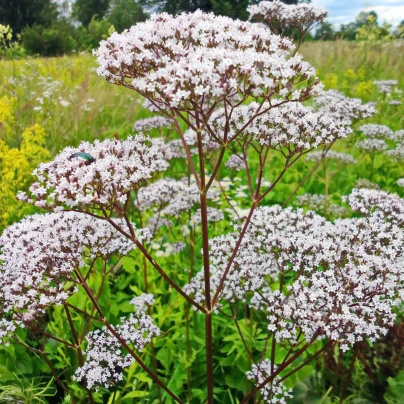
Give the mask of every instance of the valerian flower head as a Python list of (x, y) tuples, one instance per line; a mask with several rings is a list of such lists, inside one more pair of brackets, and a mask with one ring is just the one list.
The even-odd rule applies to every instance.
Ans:
[(356, 147), (362, 149), (367, 152), (371, 153), (376, 152), (380, 152), (384, 151), (388, 149), (388, 147), (387, 143), (383, 140), (370, 138), (371, 139), (365, 139), (356, 143)]
[(165, 117), (159, 116), (154, 116), (156, 117), (147, 118), (139, 120), (134, 124), (133, 130), (137, 132), (142, 132), (151, 131), (152, 129), (163, 128), (167, 128), (171, 126), (173, 122), (169, 119)]
[(369, 215), (370, 213), (382, 215), (384, 219), (396, 224), (401, 227), (404, 227), (404, 200), (396, 195), (381, 190), (369, 189), (353, 189), (350, 195), (343, 197), (343, 200), (348, 203), (353, 210), (365, 215)]
[(348, 164), (355, 163), (355, 160), (353, 156), (349, 154), (345, 153), (338, 152), (331, 150), (327, 151), (326, 153), (320, 150), (316, 151), (314, 151), (308, 154), (306, 158), (307, 160), (317, 162), (321, 160), (325, 160), (332, 159), (337, 160), (343, 163)]
[[(76, 370), (75, 376), (75, 380), (80, 381), (85, 380), (87, 388), (100, 387), (108, 388), (116, 384), (123, 379), (123, 370), (128, 367), (134, 362), (134, 358), (129, 354), (123, 352), (121, 343), (111, 332), (105, 325), (101, 330), (92, 331), (87, 336), (87, 346), (85, 351), (86, 359), (84, 365)], [(142, 295), (133, 299), (132, 302), (135, 306), (136, 312), (127, 318), (122, 318), (121, 323), (113, 327), (115, 331), (126, 344), (131, 345), (137, 350), (142, 350), (152, 339), (160, 334), (160, 330), (153, 322), (152, 318), (145, 313), (148, 306), (154, 302), (153, 295)]]
[[(207, 219), (209, 223), (217, 222), (222, 220), (224, 219), (224, 215), (222, 211), (218, 209), (210, 207), (208, 207), (207, 210)], [(199, 208), (191, 217), (189, 223), (192, 227), (196, 225), (201, 224), (202, 220), (201, 215), (201, 211)]]
[[(307, 254), (292, 255), (280, 248), (284, 245), (289, 246), (294, 242), (303, 244), (306, 237), (302, 237), (303, 228), (310, 232), (314, 228), (311, 223), (319, 221), (319, 228), (327, 223), (325, 219), (311, 212), (304, 214), (302, 210), (293, 212), (290, 208), (283, 210), (278, 206), (273, 206), (266, 208), (258, 208), (252, 218), (247, 231), (242, 240), (241, 245), (231, 267), (229, 274), (220, 293), (220, 299), (233, 301), (242, 298), (247, 292), (259, 290), (265, 286), (267, 282), (276, 279), (284, 264), (286, 269), (292, 260), (296, 266), (300, 267), (305, 259), (310, 261), (312, 257), (311, 251), (312, 243), (307, 247)], [(235, 247), (239, 232), (218, 236), (211, 240), (210, 257), (212, 262), (211, 269), (211, 288), (213, 295), (218, 287), (218, 283), (228, 264), (229, 259)], [(204, 302), (204, 274), (202, 270), (185, 289), (194, 295), (197, 301)], [(301, 234), (296, 235), (296, 227), (299, 223)], [(272, 238), (263, 236), (268, 233)], [(280, 250), (280, 255), (273, 252)]]
[(37, 206), (51, 210), (59, 210), (77, 207), (89, 207), (106, 210), (112, 210), (125, 203), (130, 192), (138, 188), (156, 172), (165, 170), (169, 165), (163, 157), (161, 142), (139, 134), (124, 141), (109, 139), (101, 142), (97, 141), (93, 144), (82, 142), (78, 148), (66, 148), (50, 162), (40, 164), (34, 173), (38, 180), (29, 189), (31, 198), (23, 192), (18, 195), (20, 199), (33, 203)]
[(397, 80), (379, 80), (377, 81), (373, 81), (373, 85), (374, 83), (378, 88), (378, 90), (380, 93), (391, 94), (391, 93), (395, 86), (397, 86), (398, 82)]
[(377, 184), (370, 181), (366, 179), (358, 179), (355, 184), (355, 188), (359, 188), (357, 189), (364, 188), (371, 189), (380, 190), (380, 186)]
[[(293, 398), (292, 390), (287, 388), (281, 381), (281, 377), (276, 375), (273, 380), (260, 390), (264, 403), (270, 403), (285, 404), (287, 403), (286, 399)], [(246, 372), (247, 379), (254, 381), (254, 384), (257, 386), (264, 382), (268, 378), (272, 375), (273, 372), (277, 370), (277, 366), (273, 364), (272, 367), (270, 360), (266, 359), (257, 364), (253, 364), (251, 370)]]
[[(111, 224), (103, 220), (96, 219), (83, 213), (67, 212), (60, 213), (38, 214), (28, 217), (6, 229), (0, 237), (0, 300), (1, 304), (0, 309), (3, 313), (14, 311), (14, 319), (24, 321), (26, 312), (31, 313), (31, 317), (41, 313), (49, 306), (63, 303), (76, 289), (70, 287), (75, 277), (74, 271), (78, 270), (83, 267), (98, 256), (107, 257), (115, 254), (124, 255), (135, 248), (134, 244), (117, 232)], [(149, 236), (145, 231), (138, 231), (138, 236), (142, 239)], [(119, 225), (126, 226), (118, 220), (116, 221)], [(70, 282), (70, 286), (65, 285)]]
[(322, 8), (310, 4), (300, 3), (302, 4), (292, 5), (286, 4), (279, 0), (274, 0), (272, 1), (262, 1), (256, 5), (250, 5), (247, 9), (250, 15), (250, 19), (257, 19), (262, 20), (268, 24), (274, 32), (278, 33), (279, 31), (282, 33), (288, 28), (297, 28), (302, 34), (313, 28), (316, 24), (320, 24), (324, 21), (328, 14), (328, 11)]
[(299, 93), (288, 100), (304, 100), (315, 94), (317, 81), (314, 69), (298, 55), (290, 56), (294, 46), (290, 40), (274, 35), (264, 26), (199, 11), (192, 13), (182, 13), (174, 17), (165, 13), (154, 15), (144, 23), (139, 23), (120, 34), (114, 33), (106, 40), (101, 42), (100, 47), (95, 52), (99, 65), (97, 72), (109, 81), (135, 90), (164, 109), (177, 108), (185, 110), (210, 108), (209, 104), (203, 104), (206, 96), (216, 102), (233, 98), (239, 100), (237, 94), (247, 97), (270, 97), (281, 89), (289, 89), (292, 94), (299, 82)]
[(358, 130), (362, 132), (365, 135), (371, 138), (393, 138), (394, 134), (394, 133), (388, 126), (379, 124), (365, 124), (358, 127)]
[(313, 101), (313, 104), (316, 110), (328, 115), (339, 122), (343, 122), (347, 125), (350, 125), (355, 122), (362, 119), (367, 118), (375, 114), (376, 110), (374, 106), (370, 104), (363, 104), (361, 100), (357, 98), (351, 98), (347, 97), (337, 90), (329, 90), (321, 92)]
[(231, 117), (227, 117), (224, 109), (219, 109), (212, 114), (209, 127), (202, 131), (202, 137), (216, 143), (218, 145), (228, 143), (238, 138), (248, 142), (256, 141), (265, 146), (283, 152), (289, 157), (306, 149), (314, 148), (331, 142), (339, 138), (345, 137), (352, 132), (346, 125), (332, 119), (326, 114), (315, 112), (299, 103), (290, 103), (281, 105), (281, 100), (276, 100), (270, 103), (259, 104), (255, 102), (232, 109)]
[(397, 161), (395, 162), (400, 162), (404, 161), (404, 143), (399, 143), (395, 148), (386, 152), (386, 156), (387, 155), (393, 159), (391, 160)]
[[(367, 190), (357, 190), (347, 200), (353, 207), (366, 206), (360, 211), (367, 217), (351, 219), (339, 219), (332, 223), (311, 212), (294, 211), (276, 206), (259, 208), (255, 211), (219, 296), (222, 305), (226, 301), (242, 300), (267, 314), (269, 330), (274, 332), (276, 340), (296, 341), (301, 332), (307, 341), (318, 338), (327, 338), (340, 341), (344, 349), (367, 336), (373, 341), (386, 331), (396, 317), (392, 307), (400, 305), (404, 295), (402, 266), (404, 237), (403, 214), (404, 201), (396, 196)], [(226, 268), (239, 235), (239, 230), (232, 234), (221, 236), (211, 241), (211, 291), (215, 292)], [(204, 276), (202, 270), (186, 288), (197, 300), (204, 301)], [(280, 277), (287, 277), (289, 283), (281, 290), (273, 287)]]
[(244, 158), (241, 157), (236, 154), (232, 154), (226, 162), (225, 165), (227, 168), (236, 170), (237, 171), (243, 170), (246, 166)]
[(326, 216), (333, 215), (331, 216), (338, 217), (345, 216), (347, 213), (347, 209), (344, 207), (337, 204), (331, 202), (327, 196), (320, 194), (313, 194), (307, 193), (296, 197), (296, 206), (306, 207), (316, 212)]
[(404, 129), (403, 129), (396, 131), (392, 137), (393, 140), (397, 142), (403, 142), (404, 140)]
[(187, 187), (184, 181), (179, 181), (169, 178), (163, 178), (151, 184), (146, 186), (139, 189), (137, 195), (137, 206), (142, 210), (147, 209), (154, 205), (163, 206), (167, 203), (177, 194), (185, 191)]

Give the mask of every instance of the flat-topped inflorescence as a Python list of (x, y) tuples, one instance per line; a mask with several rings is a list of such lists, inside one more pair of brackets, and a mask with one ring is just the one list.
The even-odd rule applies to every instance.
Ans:
[(375, 124), (365, 124), (358, 127), (359, 132), (360, 131), (365, 135), (371, 138), (393, 139), (392, 138), (394, 137), (394, 133), (389, 127), (385, 125)]
[(327, 216), (331, 215), (335, 217), (342, 217), (346, 216), (347, 212), (346, 208), (337, 204), (331, 202), (327, 196), (322, 194), (315, 194), (307, 193), (296, 197), (296, 205), (300, 207), (305, 207), (316, 212), (321, 214)]
[(371, 104), (363, 104), (361, 99), (355, 98), (350, 98), (344, 95), (340, 92), (336, 90), (328, 90), (326, 91), (322, 91), (318, 96), (313, 99), (313, 105), (315, 109), (325, 114), (327, 114), (334, 119), (340, 122), (344, 122), (346, 125), (350, 125), (356, 121), (370, 117), (376, 113), (375, 107)]
[(167, 128), (171, 126), (172, 125), (172, 121), (166, 117), (160, 116), (154, 116), (154, 117), (142, 119), (137, 121), (134, 125), (133, 130), (137, 132), (145, 132), (150, 131), (153, 129), (163, 128)]
[(216, 103), (226, 99), (239, 103), (239, 94), (245, 99), (252, 96), (269, 98), (283, 89), (288, 89), (288, 95), (282, 97), (286, 100), (302, 101), (312, 96), (317, 92), (317, 81), (314, 68), (297, 55), (291, 56), (294, 46), (290, 40), (272, 34), (269, 29), (261, 25), (206, 13), (199, 10), (193, 13), (183, 13), (174, 17), (165, 13), (153, 16), (144, 23), (139, 23), (120, 34), (114, 33), (106, 40), (101, 42), (100, 46), (95, 52), (99, 65), (97, 72), (109, 81), (135, 90), (145, 97), (151, 100), (162, 109), (173, 108), (189, 111), (196, 109), (208, 111), (213, 104), (204, 102), (206, 96)]
[[(392, 308), (400, 304), (404, 295), (402, 266), (404, 235), (404, 199), (380, 191), (356, 189), (346, 200), (353, 208), (363, 214), (365, 218), (339, 219), (332, 223), (311, 212), (295, 211), (277, 206), (258, 208), (252, 218), (219, 296), (220, 302), (241, 300), (268, 314), (268, 329), (274, 332), (277, 341), (289, 340), (296, 341), (301, 331), (308, 342), (313, 338), (327, 338), (340, 341), (342, 349), (346, 350), (352, 344), (366, 336), (373, 340), (387, 332), (387, 327), (392, 324), (396, 315)], [(213, 295), (228, 264), (229, 259), (239, 235), (237, 231), (211, 240), (211, 290)], [(202, 270), (186, 288), (195, 298), (202, 301), (204, 297), (204, 275)], [(271, 286), (285, 275), (292, 282), (282, 290)]]
[(397, 161), (395, 162), (400, 162), (404, 161), (404, 143), (399, 143), (395, 148), (387, 151), (386, 154), (387, 155), (393, 159), (391, 160)]
[(326, 152), (320, 150), (316, 150), (308, 154), (306, 158), (307, 160), (317, 162), (321, 160), (333, 159), (336, 160), (340, 161), (341, 163), (350, 164), (355, 163), (355, 160), (353, 156), (349, 154), (330, 150)]
[(373, 81), (373, 84), (377, 86), (380, 93), (391, 94), (392, 90), (398, 85), (398, 81), (396, 80), (375, 80), (377, 81)]
[(383, 140), (379, 139), (369, 138), (370, 139), (365, 139), (356, 143), (356, 147), (362, 149), (367, 152), (371, 153), (380, 152), (384, 151), (388, 149), (388, 144)]
[[(105, 325), (101, 330), (92, 331), (87, 336), (87, 346), (84, 353), (86, 357), (85, 364), (77, 369), (74, 378), (79, 382), (85, 380), (87, 388), (100, 387), (108, 388), (113, 386), (123, 379), (123, 370), (136, 361), (131, 354), (122, 352), (122, 344), (111, 332)], [(148, 294), (144, 294), (130, 301), (135, 307), (135, 314), (130, 314), (129, 318), (121, 318), (121, 323), (112, 328), (124, 342), (140, 352), (154, 337), (160, 335), (160, 330), (153, 322), (152, 318), (146, 314), (147, 307), (154, 303), (153, 295)]]
[(301, 35), (307, 32), (316, 25), (323, 23), (328, 14), (328, 11), (322, 8), (310, 4), (300, 3), (302, 4), (293, 5), (286, 4), (279, 0), (274, 0), (272, 1), (262, 1), (255, 5), (250, 5), (247, 9), (250, 15), (249, 19), (256, 19), (265, 22), (271, 29), (275, 33), (283, 34), (287, 28), (297, 28)]
[(320, 112), (315, 112), (299, 103), (292, 103), (282, 104), (282, 100), (276, 100), (270, 103), (259, 104), (255, 102), (235, 108), (231, 111), (231, 116), (226, 116), (225, 109), (219, 109), (212, 114), (210, 122), (202, 133), (202, 139), (209, 139), (209, 142), (216, 143), (218, 147), (238, 139), (248, 142), (256, 141), (262, 145), (280, 151), (285, 151), (286, 155), (290, 157), (307, 149), (318, 147), (321, 145), (330, 143), (339, 138), (345, 137), (353, 131), (339, 122)]
[[(119, 209), (126, 201), (130, 192), (137, 189), (155, 173), (166, 169), (168, 165), (163, 156), (161, 142), (141, 135), (137, 135), (126, 140), (111, 140), (97, 141), (92, 144), (83, 141), (78, 148), (66, 148), (50, 162), (40, 164), (34, 173), (38, 180), (29, 189), (30, 196), (24, 193), (19, 193), (19, 199), (32, 203), (39, 207), (54, 211), (73, 208), (92, 208), (108, 211)], [(84, 154), (90, 156), (91, 160), (80, 157)]]
[[(286, 399), (293, 398), (292, 389), (289, 389), (282, 383), (280, 375), (274, 377), (272, 381), (262, 388), (261, 393), (264, 403), (271, 404), (271, 403), (278, 404), (285, 404), (287, 403)], [(268, 378), (277, 370), (277, 366), (271, 363), (270, 359), (265, 359), (260, 362), (252, 365), (251, 370), (246, 372), (247, 379), (255, 382), (253, 383), (257, 386), (264, 382)]]
[(404, 142), (404, 129), (402, 129), (395, 132), (394, 133), (392, 137), (393, 140), (397, 142)]
[[(22, 322), (32, 320), (39, 315), (40, 317), (48, 306), (62, 304), (76, 290), (75, 285), (80, 284), (74, 272), (85, 267), (98, 257), (108, 258), (113, 255), (125, 255), (137, 247), (131, 241), (121, 235), (111, 224), (104, 220), (97, 219), (83, 213), (69, 212), (60, 213), (38, 214), (28, 217), (6, 229), (0, 237), (0, 300), (1, 304), (0, 309), (2, 313), (13, 313), (13, 319)], [(146, 239), (150, 236), (146, 230), (137, 230), (137, 235), (140, 240)], [(115, 219), (116, 224), (127, 227), (122, 221)]]

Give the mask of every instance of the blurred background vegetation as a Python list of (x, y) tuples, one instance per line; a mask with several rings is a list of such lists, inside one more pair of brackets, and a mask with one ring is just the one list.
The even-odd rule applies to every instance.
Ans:
[[(120, 32), (138, 22), (144, 21), (153, 12), (167, 11), (173, 15), (183, 11), (194, 11), (199, 8), (205, 11), (210, 11), (218, 15), (223, 15), (244, 20), (248, 20), (247, 5), (260, 2), (257, 0), (101, 0), (0, 0), (0, 24), (9, 27), (12, 31), (14, 47), (8, 51), (0, 50), (0, 56), (19, 57), (26, 55), (56, 56), (94, 49), (101, 40), (106, 38), (114, 31)], [(404, 38), (404, 21), (397, 27), (393, 27), (385, 22), (381, 24), (375, 11), (361, 11), (354, 21), (342, 24), (337, 31), (331, 23), (326, 21), (314, 32), (305, 37), (305, 41), (332, 40), (365, 41), (383, 41)], [(295, 4), (299, 0), (285, 0), (284, 3)]]

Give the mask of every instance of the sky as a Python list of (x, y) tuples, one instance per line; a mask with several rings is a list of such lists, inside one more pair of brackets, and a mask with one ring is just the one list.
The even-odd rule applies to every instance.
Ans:
[(378, 19), (380, 23), (386, 21), (396, 27), (404, 18), (404, 0), (341, 0), (312, 0), (311, 3), (324, 8), (329, 11), (328, 21), (339, 27), (339, 25), (354, 21), (359, 12), (366, 9), (367, 11), (374, 10), (378, 15)]

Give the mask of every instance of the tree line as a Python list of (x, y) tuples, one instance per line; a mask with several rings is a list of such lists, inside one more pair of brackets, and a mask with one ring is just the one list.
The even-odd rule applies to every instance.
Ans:
[[(99, 0), (0, 0), (0, 24), (11, 28), (14, 39), (19, 41), (21, 53), (36, 54), (47, 56), (60, 55), (77, 51), (90, 50), (98, 46), (99, 42), (107, 37), (114, 31), (120, 32), (136, 23), (145, 21), (151, 13), (164, 11), (174, 15), (184, 11), (194, 11), (198, 9), (218, 15), (224, 15), (236, 19), (247, 20), (249, 16), (246, 9), (250, 4), (259, 3), (259, 0)], [(404, 20), (395, 31), (388, 23), (380, 24), (377, 15), (374, 11), (364, 12), (359, 14), (354, 22), (343, 24), (337, 31), (330, 22), (324, 22), (316, 31), (307, 36), (306, 40), (333, 40), (337, 39), (354, 40), (374, 40), (404, 37)], [(284, 0), (289, 4), (296, 4), (300, 0)]]

